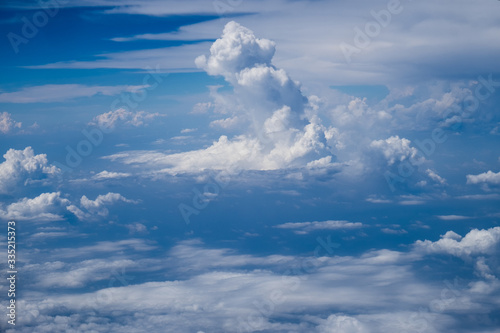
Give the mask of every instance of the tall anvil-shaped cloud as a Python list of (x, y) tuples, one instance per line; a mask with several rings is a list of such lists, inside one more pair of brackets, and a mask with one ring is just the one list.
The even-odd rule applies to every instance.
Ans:
[(307, 99), (301, 92), (299, 83), (292, 80), (283, 69), (278, 69), (271, 64), (275, 51), (275, 43), (269, 40), (256, 38), (253, 32), (233, 21), (226, 24), (221, 37), (215, 41), (211, 47), (209, 56), (201, 55), (194, 61), (198, 67), (204, 69), (209, 75), (221, 75), (231, 84), (240, 103), (247, 112), (246, 116), (253, 123), (253, 127), (257, 134), (263, 134), (260, 133), (266, 119), (272, 116), (273, 112), (285, 106), (290, 107), (291, 111), (290, 116), (291, 126), (300, 127), (306, 126), (306, 122), (300, 120)]
[(197, 65), (211, 75), (221, 75), (233, 88), (233, 95), (218, 97), (231, 100), (225, 104), (234, 106), (234, 110), (229, 110), (233, 118), (247, 123), (242, 133), (231, 139), (223, 135), (208, 148), (168, 155), (144, 152), (127, 152), (107, 157), (113, 160), (119, 160), (128, 164), (147, 164), (170, 174), (185, 173), (194, 173), (209, 169), (222, 170), (273, 170), (289, 168), (304, 167), (318, 158), (324, 158), (330, 154), (325, 147), (325, 130), (318, 117), (306, 115), (308, 100), (301, 92), (299, 83), (292, 80), (284, 70), (276, 68), (272, 63), (275, 50), (275, 43), (269, 40), (256, 38), (253, 32), (235, 22), (229, 22), (224, 28), (222, 36), (212, 44), (209, 56), (201, 55), (195, 61)]

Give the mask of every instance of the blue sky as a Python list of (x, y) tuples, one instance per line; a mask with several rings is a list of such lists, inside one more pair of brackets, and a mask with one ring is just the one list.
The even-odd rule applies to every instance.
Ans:
[[(500, 111), (499, 22), (497, 1), (326, 1), (286, 0), (266, 1), (52, 0), (48, 1), (5, 1), (0, 8), (0, 152), (0, 219), (6, 230), (8, 221), (16, 221), (18, 281), (16, 327), (1, 320), (0, 329), (9, 332), (337, 332), (341, 333), (420, 332), (499, 333), (500, 262)], [(1, 284), (2, 306), (7, 306), (7, 284)]]

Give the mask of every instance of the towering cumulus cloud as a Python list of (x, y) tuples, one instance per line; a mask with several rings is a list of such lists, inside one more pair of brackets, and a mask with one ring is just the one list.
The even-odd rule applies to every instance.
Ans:
[(223, 76), (228, 83), (233, 86), (234, 93), (224, 101), (230, 117), (218, 123), (239, 123), (245, 129), (242, 134), (230, 139), (224, 135), (206, 149), (161, 156), (150, 159), (139, 152), (129, 152), (109, 157), (127, 163), (146, 163), (162, 167), (163, 171), (174, 174), (185, 172), (198, 172), (207, 169), (244, 170), (273, 170), (294, 167), (305, 167), (308, 163), (329, 155), (325, 148), (325, 130), (318, 118), (312, 115), (307, 99), (301, 92), (299, 83), (292, 80), (284, 70), (276, 68), (272, 63), (275, 50), (275, 43), (269, 40), (256, 38), (252, 31), (234, 22), (229, 22), (224, 28), (222, 36), (214, 42), (210, 49), (210, 54), (199, 56), (195, 61), (197, 66), (203, 69), (210, 75)]

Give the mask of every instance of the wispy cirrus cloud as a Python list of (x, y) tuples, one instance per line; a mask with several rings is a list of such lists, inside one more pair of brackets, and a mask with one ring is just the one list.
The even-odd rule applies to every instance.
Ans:
[(0, 93), (0, 103), (42, 103), (61, 102), (83, 97), (91, 97), (97, 95), (102, 95), (111, 96), (120, 94), (122, 92), (134, 92), (149, 87), (145, 85), (133, 86), (120, 85), (122, 86), (91, 86), (79, 84), (46, 84), (46, 85), (27, 87), (17, 91)]
[(281, 224), (274, 227), (284, 229), (289, 229), (293, 230), (297, 234), (305, 234), (309, 233), (313, 231), (322, 230), (336, 230), (359, 229), (365, 226), (360, 222), (352, 222), (341, 220), (329, 220), (327, 221), (299, 222), (292, 222)]

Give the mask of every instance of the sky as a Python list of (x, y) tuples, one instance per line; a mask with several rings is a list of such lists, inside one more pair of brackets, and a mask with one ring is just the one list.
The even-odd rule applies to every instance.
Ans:
[[(0, 270), (1, 332), (255, 332), (388, 333), (413, 332), (500, 333), (500, 81), (500, 21), (498, 1), (363, 0), (355, 1), (299, 0), (121, 0), (5, 0), (0, 6), (0, 218), (3, 229), (0, 246), (7, 250), (9, 221), (16, 222), (16, 297), (9, 295), (7, 252)], [(7, 314), (13, 298), (16, 306), (15, 327)]]

